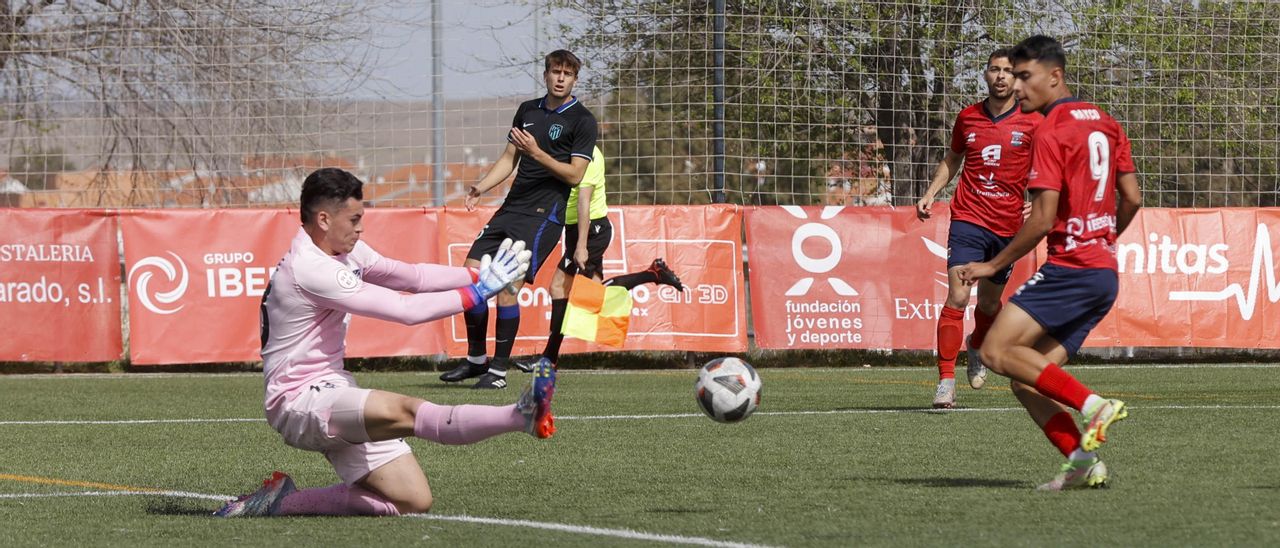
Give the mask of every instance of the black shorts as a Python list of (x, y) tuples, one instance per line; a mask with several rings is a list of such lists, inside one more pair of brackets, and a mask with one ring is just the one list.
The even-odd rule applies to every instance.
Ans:
[[(612, 225), (607, 216), (590, 221), (587, 243), (588, 258), (582, 274), (588, 277), (598, 274), (602, 274), (603, 264), (603, 257), (612, 240), (613, 234)], [(578, 243), (578, 224), (565, 225), (563, 258), (558, 268), (569, 275), (574, 275), (579, 271), (573, 259), (573, 253)]]
[(559, 241), (562, 225), (547, 218), (509, 211), (500, 209), (481, 230), (467, 255), (468, 259), (480, 260), (486, 254), (492, 255), (497, 251), (504, 239), (509, 238), (515, 241), (524, 241), (526, 248), (533, 252), (530, 267), (525, 277), (526, 282), (531, 283), (546, 259)]

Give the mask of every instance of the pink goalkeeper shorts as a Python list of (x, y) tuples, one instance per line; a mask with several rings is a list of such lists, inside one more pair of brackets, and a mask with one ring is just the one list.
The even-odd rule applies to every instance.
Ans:
[(365, 403), (371, 390), (329, 381), (322, 381), (309, 387), (286, 405), (275, 417), (268, 417), (271, 424), (281, 435), (288, 445), (301, 449), (322, 452), (344, 483), (353, 485), (374, 470), (411, 451), (410, 447), (401, 439), (373, 442), (368, 440), (363, 421)]

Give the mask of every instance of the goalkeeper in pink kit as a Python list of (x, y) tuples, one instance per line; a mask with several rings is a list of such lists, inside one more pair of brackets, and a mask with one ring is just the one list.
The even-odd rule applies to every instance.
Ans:
[(289, 476), (276, 471), (258, 491), (228, 503), (214, 515), (223, 517), (285, 515), (391, 515), (429, 511), (433, 501), (427, 478), (403, 438), (411, 436), (450, 445), (471, 444), (504, 433), (525, 432), (542, 439), (555, 433), (550, 403), (555, 387), (555, 371), (551, 366), (540, 367), (516, 404), (505, 406), (439, 405), (401, 394), (360, 388), (344, 367), (345, 337), (351, 313), (406, 324), (416, 324), (443, 318), (486, 303), (488, 299), (526, 275), (531, 255), (522, 242), (504, 241), (494, 255), (482, 258), (479, 269), (399, 262), (382, 256), (361, 240), (362, 182), (344, 170), (328, 168), (315, 171), (303, 183), (300, 208), (302, 225), (263, 295), (261, 319), (266, 418), (290, 446), (322, 453), (343, 481), (327, 487), (297, 490)]

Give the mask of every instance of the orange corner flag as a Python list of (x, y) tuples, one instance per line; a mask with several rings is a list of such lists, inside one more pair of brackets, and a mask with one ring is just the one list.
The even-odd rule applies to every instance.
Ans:
[(621, 287), (607, 286), (588, 278), (576, 275), (570, 292), (562, 330), (565, 335), (621, 349), (624, 344), (627, 333), (632, 305), (632, 299), (628, 290)]

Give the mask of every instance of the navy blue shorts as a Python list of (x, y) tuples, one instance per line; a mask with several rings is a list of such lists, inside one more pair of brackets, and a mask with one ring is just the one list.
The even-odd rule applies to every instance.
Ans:
[(524, 241), (527, 249), (533, 252), (531, 263), (525, 278), (526, 283), (532, 283), (538, 271), (559, 242), (563, 229), (561, 225), (545, 217), (535, 216), (507, 210), (499, 209), (480, 232), (468, 253), (467, 258), (479, 261), (484, 255), (496, 253), (503, 239), (509, 238), (515, 241)]
[(1091, 330), (1105, 317), (1113, 305), (1118, 293), (1118, 279), (1116, 271), (1104, 268), (1082, 269), (1046, 264), (1022, 286), (1009, 301), (1028, 313), (1033, 318), (1056, 340), (1067, 350), (1069, 356), (1074, 356)]
[[(964, 265), (971, 262), (985, 262), (993, 258), (1011, 242), (1012, 238), (999, 236), (987, 229), (977, 225), (963, 221), (952, 221), (949, 228), (947, 269)], [(1012, 271), (1012, 264), (991, 277), (990, 281), (999, 285), (1007, 284)]]

